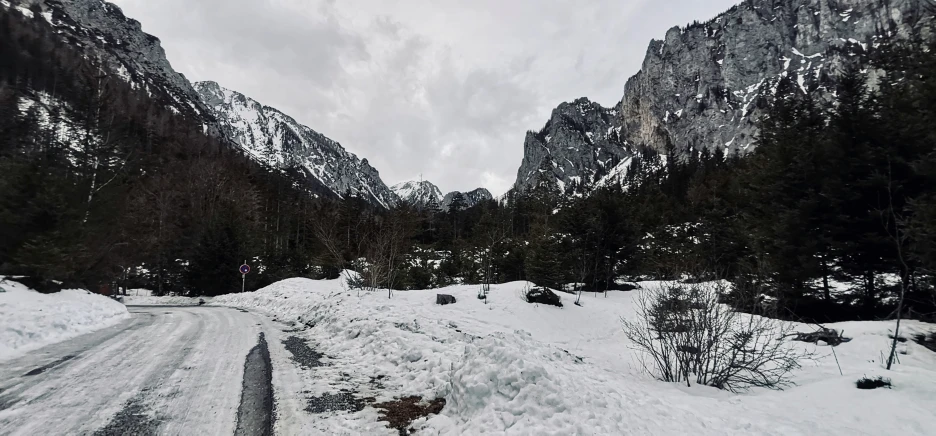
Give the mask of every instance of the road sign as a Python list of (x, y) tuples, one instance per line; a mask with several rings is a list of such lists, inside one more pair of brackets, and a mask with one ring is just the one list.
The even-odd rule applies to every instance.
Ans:
[(242, 294), (245, 290), (245, 288), (246, 274), (250, 272), (250, 267), (246, 263), (246, 259), (243, 264), (239, 267), (239, 271), (242, 275)]

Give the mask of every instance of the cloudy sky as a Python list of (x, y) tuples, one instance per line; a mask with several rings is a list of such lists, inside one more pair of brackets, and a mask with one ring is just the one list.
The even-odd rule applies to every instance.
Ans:
[(127, 15), (142, 22), (143, 30), (160, 38), (173, 67), (193, 81), (212, 80), (278, 109), (335, 140), (376, 167), (387, 184), (422, 177), (437, 184), (443, 192), (486, 187), (499, 196), (514, 182), (521, 159), (525, 131), (541, 129), (555, 105), (584, 95), (608, 107), (620, 100), (626, 79), (639, 70), (650, 38), (662, 38), (667, 28), (713, 17), (739, 0), (149, 0), (109, 0), (119, 5)]

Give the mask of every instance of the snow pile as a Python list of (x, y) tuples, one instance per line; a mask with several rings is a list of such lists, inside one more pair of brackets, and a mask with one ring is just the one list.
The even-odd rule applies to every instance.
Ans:
[(91, 293), (85, 290), (65, 290), (52, 294), (41, 294), (17, 282), (0, 277), (0, 288), (5, 292), (0, 292), (0, 361), (7, 360), (43, 346), (72, 338), (81, 334), (111, 326), (129, 317), (129, 313), (124, 305), (107, 297)]
[(211, 304), (237, 307), (254, 310), (268, 315), (290, 320), (301, 320), (302, 316), (315, 311), (318, 304), (323, 302), (327, 298), (347, 289), (343, 279), (327, 281), (318, 281), (301, 278), (292, 278), (278, 282), (254, 292), (224, 295), (216, 297), (212, 300)]
[[(423, 434), (715, 434), (809, 435), (822, 428), (822, 434), (929, 434), (936, 426), (936, 354), (910, 341), (900, 344), (901, 362), (892, 372), (881, 369), (880, 356), (886, 353), (891, 322), (857, 322), (828, 325), (855, 339), (835, 348), (845, 376), (841, 376), (829, 347), (795, 343), (818, 352), (816, 361), (805, 362), (795, 381), (800, 385), (783, 392), (759, 390), (738, 396), (706, 387), (669, 384), (650, 379), (636, 362), (635, 353), (622, 332), (620, 318), (634, 316), (634, 292), (611, 292), (607, 297), (586, 295), (582, 307), (571, 304), (575, 296), (561, 293), (565, 308), (528, 304), (520, 298), (526, 281), (492, 286), (488, 305), (477, 297), (477, 286), (456, 286), (433, 290), (397, 292), (388, 300), (386, 291), (370, 293), (347, 289), (343, 280), (319, 281), (292, 278), (251, 293), (217, 297), (213, 303), (251, 309), (310, 327), (299, 334), (317, 351), (325, 354), (328, 366), (314, 369), (313, 395), (318, 395), (355, 382), (380, 377), (382, 389), (374, 393), (361, 386), (360, 390), (383, 401), (415, 394), (427, 400), (440, 397), (448, 402), (440, 415), (418, 420), (413, 426)], [(359, 412), (332, 412), (308, 417), (336, 434), (346, 434), (349, 428), (374, 428), (362, 422), (375, 419), (372, 408)], [(892, 390), (858, 391), (854, 381), (866, 375), (891, 377), (895, 385)], [(443, 306), (434, 305), (436, 293), (453, 294), (458, 303)], [(936, 326), (906, 321), (904, 336)], [(328, 386), (327, 379), (342, 380)], [(644, 287), (659, 286), (646, 281)], [(814, 329), (801, 324), (803, 331)]]
[(211, 298), (205, 297), (164, 296), (128, 295), (122, 297), (125, 304), (131, 306), (135, 305), (140, 306), (160, 305), (179, 306), (188, 306), (199, 305), (199, 301), (209, 302)]

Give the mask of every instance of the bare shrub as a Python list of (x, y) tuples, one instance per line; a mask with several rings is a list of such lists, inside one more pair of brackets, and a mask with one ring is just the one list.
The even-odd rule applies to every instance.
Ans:
[(639, 294), (637, 298), (637, 317), (633, 320), (622, 319), (626, 335), (642, 353), (641, 362), (649, 373), (666, 382), (684, 382), (690, 386), (690, 381), (734, 392), (744, 391), (753, 387), (761, 387), (779, 390), (792, 385), (791, 372), (800, 367), (799, 362), (811, 355), (791, 347), (783, 339), (792, 330), (788, 323), (764, 317), (739, 313), (719, 302), (719, 296), (727, 292), (727, 286), (722, 282), (689, 283), (669, 282)]

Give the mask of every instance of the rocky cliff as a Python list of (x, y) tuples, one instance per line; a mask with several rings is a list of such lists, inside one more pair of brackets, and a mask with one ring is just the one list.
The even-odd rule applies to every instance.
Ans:
[[(560, 190), (568, 194), (581, 194), (622, 172), (619, 164), (632, 157), (635, 148), (645, 146), (664, 153), (671, 145), (676, 153), (696, 152), (705, 147), (748, 152), (756, 136), (756, 122), (764, 110), (765, 97), (774, 92), (777, 79), (787, 77), (822, 101), (828, 101), (838, 79), (849, 64), (867, 66), (867, 53), (888, 39), (906, 39), (918, 34), (929, 38), (934, 15), (926, 0), (748, 0), (708, 21), (670, 29), (662, 40), (651, 40), (640, 71), (626, 81), (623, 98), (614, 109), (606, 109), (582, 99), (560, 105), (540, 133), (527, 133), (523, 159), (514, 187), (522, 190), (532, 186), (535, 173), (554, 178)], [(878, 73), (871, 67), (863, 69), (873, 86)]]
[(585, 98), (581, 98), (571, 103), (563, 103), (553, 110), (551, 118), (539, 132), (527, 132), (524, 147), (524, 158), (518, 173), (516, 186), (524, 190), (544, 178), (548, 181), (554, 180), (561, 192), (570, 194), (582, 191), (595, 184), (608, 174), (621, 162), (629, 157), (633, 151), (621, 137), (621, 119), (618, 108), (607, 109)]
[(195, 82), (196, 90), (217, 119), (228, 136), (251, 157), (270, 167), (285, 170), (295, 170), (305, 175), (311, 183), (322, 186), (338, 197), (342, 197), (349, 193), (384, 207), (390, 207), (398, 201), (398, 197), (381, 180), (378, 172), (368, 162), (347, 151), (338, 143), (313, 130), (274, 108), (262, 104), (238, 92), (223, 88), (214, 82)]
[(196, 119), (204, 124), (206, 131), (214, 135), (220, 135), (219, 125), (186, 78), (171, 67), (158, 38), (142, 31), (140, 22), (124, 16), (120, 8), (110, 3), (100, 0), (9, 0), (2, 2), (29, 12), (36, 11), (53, 26), (61, 36), (75, 45), (82, 47), (88, 57), (101, 62), (103, 74), (113, 75), (147, 91), (152, 97), (178, 114)]

